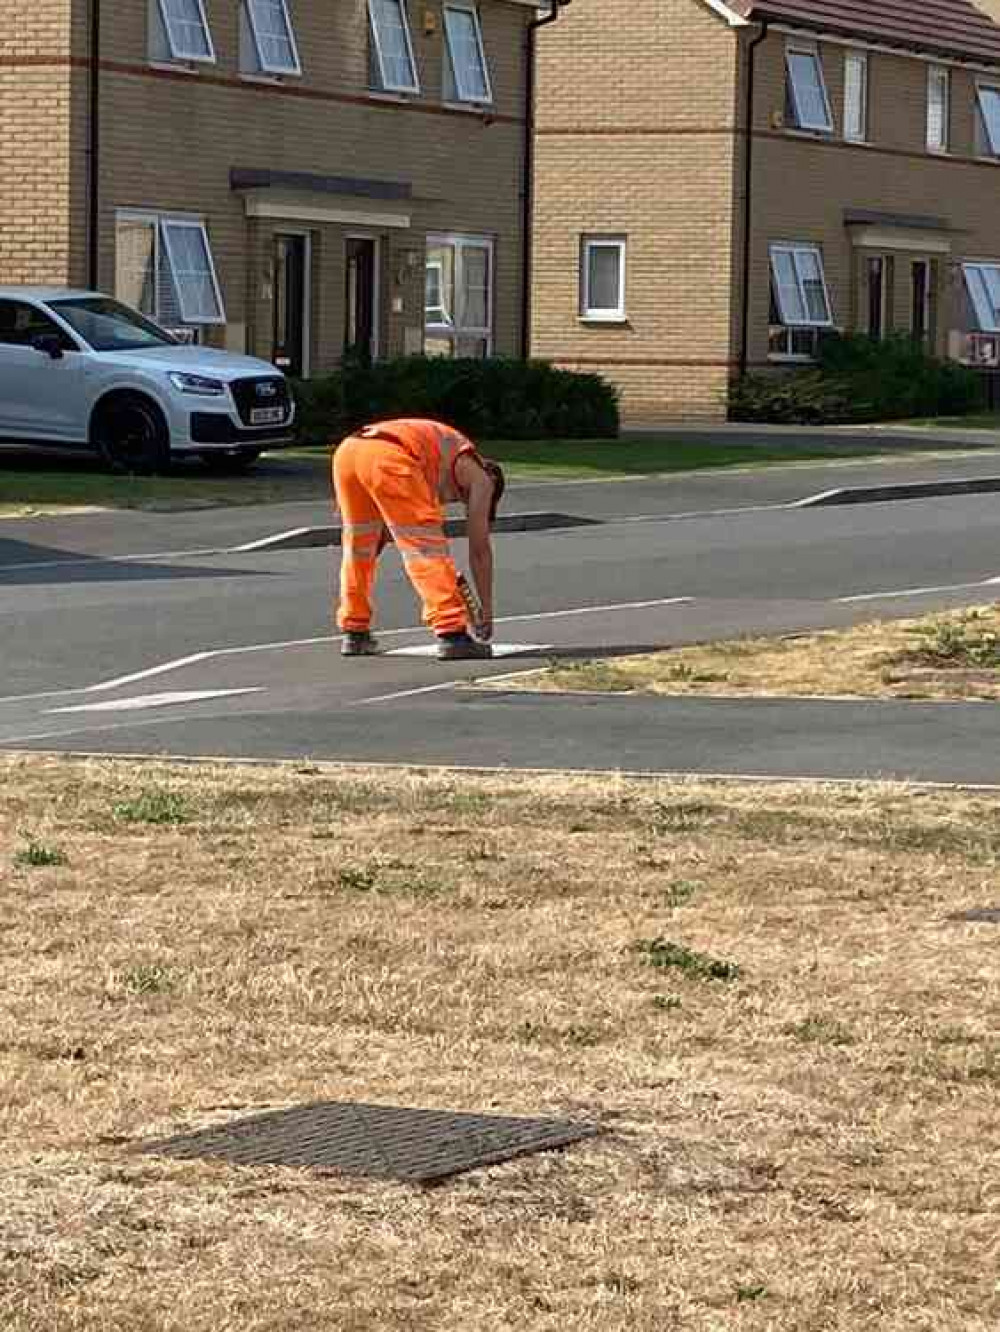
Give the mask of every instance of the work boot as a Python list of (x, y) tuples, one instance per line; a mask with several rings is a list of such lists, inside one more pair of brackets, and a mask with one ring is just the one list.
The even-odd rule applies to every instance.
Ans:
[(380, 651), (378, 642), (369, 631), (349, 631), (344, 634), (341, 646), (341, 654), (346, 657), (354, 657), (378, 655)]
[(437, 656), (439, 660), (448, 661), (487, 659), (492, 658), (492, 649), (490, 644), (476, 640), (465, 631), (439, 635), (437, 639)]

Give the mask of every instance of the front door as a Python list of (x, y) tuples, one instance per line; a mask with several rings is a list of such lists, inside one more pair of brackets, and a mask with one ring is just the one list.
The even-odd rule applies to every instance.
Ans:
[(290, 377), (301, 378), (309, 370), (306, 362), (307, 272), (307, 239), (305, 235), (279, 233), (274, 236), (274, 320), (272, 362)]
[(911, 288), (912, 301), (911, 322), (911, 332), (915, 340), (921, 343), (927, 343), (930, 328), (931, 268), (929, 260), (913, 260), (911, 274), (912, 279)]
[(349, 237), (346, 242), (346, 287), (345, 300), (346, 320), (344, 344), (345, 353), (373, 361), (377, 354), (377, 241), (371, 238)]

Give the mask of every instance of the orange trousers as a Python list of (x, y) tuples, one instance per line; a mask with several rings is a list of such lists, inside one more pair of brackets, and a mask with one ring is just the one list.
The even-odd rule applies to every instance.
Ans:
[(333, 477), (335, 494), (341, 512), (343, 537), (338, 624), (343, 632), (369, 630), (373, 612), (372, 591), (377, 561), (387, 528), (399, 551), (407, 574), (423, 605), (423, 619), (437, 635), (466, 630), (468, 615), (458, 587), (457, 572), (443, 527), (444, 516), (441, 504), (432, 489), (420, 461), (398, 443), (382, 439), (350, 436), (334, 452)]

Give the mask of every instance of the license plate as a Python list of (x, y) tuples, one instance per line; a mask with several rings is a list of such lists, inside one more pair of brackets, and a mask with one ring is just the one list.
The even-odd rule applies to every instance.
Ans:
[(250, 421), (252, 425), (279, 424), (283, 422), (285, 414), (283, 407), (269, 407), (267, 408), (252, 408), (250, 414)]

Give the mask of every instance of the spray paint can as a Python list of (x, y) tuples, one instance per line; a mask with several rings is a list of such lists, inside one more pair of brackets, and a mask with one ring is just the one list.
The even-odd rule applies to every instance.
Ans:
[(478, 636), (483, 624), (484, 616), (482, 603), (478, 595), (462, 572), (459, 572), (457, 577), (459, 591), (469, 616), (471, 631)]

